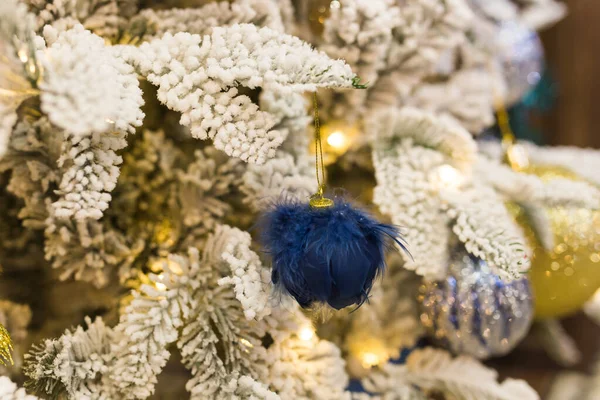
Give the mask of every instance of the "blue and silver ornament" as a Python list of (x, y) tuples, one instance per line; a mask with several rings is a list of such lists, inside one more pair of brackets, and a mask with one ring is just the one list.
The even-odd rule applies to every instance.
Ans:
[(419, 301), (421, 308), (421, 321), (432, 338), (455, 354), (466, 354), (481, 359), (503, 355), (511, 351), (527, 334), (534, 315), (533, 299), (529, 281), (525, 278), (509, 282), (504, 282), (494, 274), (486, 262), (471, 255), (461, 246), (453, 251), (449, 268), (449, 274), (445, 281), (425, 283), (420, 287)]

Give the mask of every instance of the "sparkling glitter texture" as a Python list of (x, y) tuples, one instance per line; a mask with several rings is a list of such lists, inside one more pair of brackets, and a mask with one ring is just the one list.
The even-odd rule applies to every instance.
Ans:
[(499, 48), (499, 61), (503, 68), (506, 79), (507, 87), (507, 93), (505, 99), (505, 104), (509, 106), (519, 101), (528, 92), (535, 87), (541, 78), (544, 67), (544, 53), (542, 44), (540, 39), (536, 32), (522, 24), (511, 21), (506, 21), (501, 23), (499, 31), (497, 36)]
[(533, 303), (528, 279), (523, 279), (507, 283), (501, 281), (499, 277), (492, 273), (487, 263), (471, 255), (461, 246), (455, 249), (452, 254), (449, 269), (449, 276), (443, 281), (423, 284), (420, 289), (419, 300), (421, 307), (421, 321), (431, 336), (442, 345), (457, 354), (467, 354), (480, 359), (506, 354), (514, 348), (526, 334), (533, 318)]
[(12, 342), (10, 337), (6, 329), (0, 323), (0, 364), (5, 365), (11, 363), (12, 365), (13, 361), (11, 356), (12, 346)]
[[(529, 243), (533, 250), (532, 265), (529, 276), (536, 300), (535, 311), (536, 319), (560, 317), (578, 311), (593, 295), (600, 286), (600, 212), (586, 209), (548, 208), (546, 210), (554, 235), (554, 248), (550, 251), (544, 249), (537, 238), (522, 209), (512, 203), (509, 208), (515, 216), (517, 221), (525, 231)], [(522, 172), (538, 175), (543, 179), (565, 178), (581, 180), (577, 175), (565, 169), (553, 166), (532, 165)]]

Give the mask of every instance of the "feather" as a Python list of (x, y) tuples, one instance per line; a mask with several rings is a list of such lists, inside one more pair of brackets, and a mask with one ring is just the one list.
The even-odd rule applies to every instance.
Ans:
[(272, 283), (279, 289), (295, 298), (302, 307), (307, 308), (319, 303), (325, 303), (337, 310), (354, 304), (361, 306), (367, 299), (375, 278), (382, 274), (385, 267), (385, 251), (395, 243), (406, 252), (406, 246), (397, 227), (380, 223), (365, 211), (356, 208), (342, 197), (338, 197), (331, 208), (313, 208), (308, 204), (289, 199), (283, 199), (271, 205), (260, 218), (258, 223), (261, 231), (261, 241), (266, 252), (270, 254), (272, 262)]

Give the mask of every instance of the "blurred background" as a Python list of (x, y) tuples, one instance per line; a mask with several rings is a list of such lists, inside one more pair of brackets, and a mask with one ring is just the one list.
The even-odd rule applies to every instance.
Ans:
[(545, 48), (548, 65), (558, 85), (558, 97), (554, 106), (542, 119), (541, 124), (545, 142), (554, 145), (571, 145), (600, 148), (600, 137), (597, 133), (600, 120), (600, 52), (600, 0), (566, 0), (570, 12), (565, 19), (541, 33)]

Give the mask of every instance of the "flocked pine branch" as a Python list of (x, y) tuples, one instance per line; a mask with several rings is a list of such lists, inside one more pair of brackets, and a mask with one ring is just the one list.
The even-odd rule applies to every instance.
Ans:
[(177, 198), (184, 225), (193, 229), (195, 236), (213, 231), (217, 225), (232, 211), (231, 205), (225, 201), (227, 196), (231, 193), (238, 184), (242, 171), (242, 167), (239, 160), (230, 158), (220, 151), (211, 146), (207, 146), (201, 150), (197, 150), (194, 155), (195, 160), (187, 166), (186, 170), (176, 170), (177, 186)]
[(269, 297), (271, 293), (270, 271), (264, 268), (259, 256), (250, 249), (252, 238), (247, 232), (225, 226), (219, 226), (214, 235), (225, 235), (229, 238), (223, 245), (221, 256), (231, 269), (231, 275), (218, 280), (220, 286), (233, 285), (236, 297), (244, 309), (244, 314), (247, 319), (261, 319), (270, 313)]
[(455, 191), (443, 191), (442, 196), (447, 203), (448, 216), (452, 219), (453, 231), (465, 246), (468, 252), (483, 260), (487, 261), (497, 274), (504, 279), (520, 279), (530, 266), (529, 250), (522, 232), (513, 220), (505, 206), (502, 198), (489, 187), (478, 185), (473, 186), (459, 193)]
[[(330, 16), (324, 21), (324, 30), (319, 48), (333, 58), (344, 59), (363, 80), (371, 84), (376, 82), (380, 71), (386, 67), (386, 58), (392, 39), (392, 29), (396, 27), (399, 19), (399, 11), (392, 0), (378, 0), (374, 1), (360, 0), (344, 1), (343, 7), (330, 9)], [(369, 91), (349, 92), (332, 91), (324, 102), (326, 110), (331, 117), (357, 118), (366, 111), (364, 104)]]
[(271, 0), (236, 0), (225, 2), (213, 2), (197, 8), (177, 8), (161, 10), (147, 9), (143, 10), (130, 21), (127, 33), (135, 37), (142, 37), (145, 41), (161, 37), (166, 33), (175, 34), (179, 32), (202, 35), (210, 34), (213, 28), (242, 24), (253, 24), (257, 26), (265, 26), (278, 31), (284, 30), (280, 12), (275, 1)]
[(412, 140), (404, 140), (391, 151), (383, 146), (376, 148), (373, 154), (377, 184), (375, 188), (373, 201), (379, 208), (381, 212), (391, 217), (393, 223), (403, 229), (403, 234), (412, 257), (405, 256), (405, 268), (415, 271), (420, 275), (441, 279), (445, 273), (445, 263), (448, 257), (448, 248), (450, 233), (447, 228), (448, 220), (440, 207), (440, 202), (436, 195), (436, 186), (427, 180), (430, 172), (444, 164), (444, 157), (434, 150), (412, 145)]
[(97, 394), (96, 382), (106, 370), (105, 359), (110, 351), (111, 340), (113, 336), (112, 330), (99, 318), (92, 322), (90, 318), (86, 318), (87, 329), (78, 327), (72, 331), (67, 330), (59, 339), (47, 339), (39, 345), (35, 345), (30, 353), (26, 357), (26, 366), (24, 370), (29, 379), (28, 386), (36, 392), (55, 397), (65, 394), (70, 398), (91, 398)]
[(444, 277), (450, 234), (447, 227), (449, 220), (442, 209), (443, 202), (439, 195), (440, 186), (438, 180), (439, 172), (449, 168), (457, 173), (456, 177), (467, 180), (475, 154), (475, 145), (469, 134), (452, 119), (439, 118), (415, 109), (406, 109), (388, 113), (379, 118), (379, 122), (373, 125), (373, 133), (376, 144), (373, 154), (377, 184), (374, 194), (374, 203), (378, 205), (381, 211), (392, 218), (392, 222), (402, 228), (412, 256), (406, 256), (406, 268), (432, 278)]
[(556, 178), (544, 181), (535, 175), (514, 171), (508, 166), (495, 161), (480, 157), (478, 161), (476, 169), (480, 178), (491, 184), (494, 188), (514, 201), (521, 203), (531, 203), (551, 207), (571, 207), (595, 209), (600, 208), (600, 190), (586, 182), (573, 180), (565, 178)]
[(275, 123), (273, 116), (261, 110), (244, 95), (240, 95), (236, 86), (257, 87), (287, 92), (313, 90), (319, 87), (352, 87), (354, 75), (346, 64), (341, 61), (334, 61), (311, 49), (309, 45), (291, 36), (281, 34), (268, 28), (258, 29), (255, 25), (242, 24), (213, 30), (210, 36), (191, 35), (186, 33), (166, 34), (161, 38), (144, 44), (139, 48), (123, 47), (122, 54), (136, 69), (152, 83), (158, 86), (158, 99), (172, 109), (182, 113), (181, 124), (190, 127), (193, 136), (202, 139), (212, 138), (216, 148), (223, 150), (229, 155), (249, 162), (261, 164), (275, 155), (275, 150), (282, 142), (281, 134), (271, 130)]
[(39, 400), (39, 398), (35, 396), (27, 394), (24, 388), (20, 388), (6, 376), (0, 376), (0, 397), (4, 400)]
[[(102, 378), (101, 390), (96, 390), (96, 396), (103, 391), (109, 398), (117, 395), (124, 399), (145, 399), (154, 393), (157, 377), (164, 367), (170, 355), (167, 346), (176, 341), (179, 335), (177, 330), (183, 326), (183, 319), (189, 315), (190, 294), (185, 288), (188, 279), (194, 278), (193, 271), (186, 270), (186, 265), (178, 263), (175, 259), (171, 259), (171, 269), (167, 261), (162, 262), (164, 271), (161, 275), (151, 275), (149, 283), (143, 284), (139, 290), (132, 293), (133, 298), (128, 306), (124, 309), (119, 322), (114, 329), (115, 339), (112, 344), (110, 356), (112, 360)], [(176, 272), (184, 272), (181, 276)]]
[(70, 29), (76, 25), (81, 24), (87, 29), (92, 31), (96, 34), (108, 38), (116, 38), (125, 21), (125, 16), (121, 8), (119, 3), (127, 3), (127, 1), (111, 0), (88, 0), (84, 1), (78, 0), (23, 0), (36, 15), (37, 28), (41, 31), (46, 26), (52, 26), (60, 31)]
[(471, 133), (478, 134), (494, 123), (494, 117), (493, 108), (495, 80), (480, 64), (474, 67), (464, 69), (454, 72), (446, 81), (436, 82), (422, 82), (415, 87), (405, 101), (406, 105), (423, 109), (439, 115), (447, 115), (454, 118)]
[(294, 198), (300, 200), (305, 200), (316, 191), (316, 180), (314, 166), (314, 160), (305, 156), (294, 160), (293, 156), (283, 151), (278, 151), (276, 156), (262, 165), (250, 165), (243, 176), (243, 182), (240, 188), (245, 195), (244, 202), (248, 203), (253, 211), (257, 212), (283, 198)]
[(309, 146), (310, 137), (307, 133), (307, 128), (311, 122), (311, 118), (307, 113), (307, 102), (305, 97), (301, 93), (288, 94), (284, 94), (274, 91), (262, 90), (260, 98), (260, 107), (275, 117), (276, 121), (274, 129), (281, 133), (284, 139), (281, 149), (297, 157), (307, 154)]
[(551, 147), (539, 147), (531, 143), (523, 142), (531, 162), (536, 164), (561, 166), (570, 170), (582, 177), (595, 184), (600, 186), (600, 179), (596, 171), (600, 170), (600, 154), (597, 150), (565, 146)]
[[(509, 378), (500, 384), (497, 381), (497, 373), (481, 364), (476, 360), (463, 355), (455, 358), (443, 350), (431, 348), (414, 350), (409, 356), (405, 365), (386, 364), (379, 372), (375, 372), (369, 377), (364, 382), (367, 389), (375, 393), (379, 393), (383, 396), (406, 393), (406, 386), (415, 386), (429, 393), (440, 392), (446, 396), (458, 399), (497, 400), (511, 400), (515, 399), (530, 400), (539, 400), (539, 395), (523, 381)], [(393, 382), (398, 382), (397, 387)]]
[(44, 71), (39, 84), (41, 107), (53, 124), (65, 131), (65, 143), (62, 155), (58, 162), (62, 175), (58, 193), (60, 197), (54, 204), (53, 215), (58, 218), (99, 219), (111, 199), (110, 192), (114, 189), (119, 173), (118, 165), (123, 161), (115, 152), (126, 146), (125, 134), (134, 132), (136, 127), (140, 126), (144, 115), (141, 110), (142, 94), (133, 68), (115, 56), (109, 47), (105, 46), (103, 39), (86, 30), (80, 25), (76, 25), (73, 29), (60, 33), (48, 26), (43, 30), (49, 48), (38, 53)]
[(47, 48), (37, 52), (44, 72), (39, 83), (41, 108), (48, 116), (51, 122), (73, 136), (79, 136), (113, 132), (133, 133), (141, 124), (144, 117), (141, 107), (143, 103), (142, 94), (137, 77), (132, 67), (117, 56), (111, 47), (107, 47), (103, 39), (86, 30), (80, 25), (75, 25), (72, 29), (60, 32), (49, 26), (44, 27), (44, 37)]
[(466, 1), (462, 0), (443, 1), (439, 0), (419, 0), (407, 2), (395, 2), (398, 6), (400, 15), (392, 32), (393, 38), (386, 57), (386, 68), (380, 72), (378, 80), (372, 83), (368, 103), (370, 107), (393, 107), (404, 104), (414, 86), (424, 77), (435, 73), (441, 59), (443, 55), (453, 51), (460, 45), (466, 41), (466, 34), (471, 25), (473, 15)]

